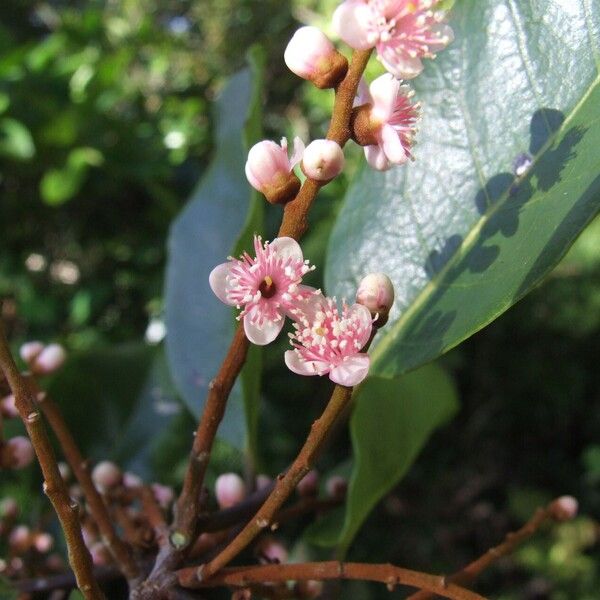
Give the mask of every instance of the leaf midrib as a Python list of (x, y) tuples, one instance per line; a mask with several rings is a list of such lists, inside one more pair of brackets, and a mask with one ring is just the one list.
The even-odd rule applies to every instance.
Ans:
[[(490, 207), (486, 211), (469, 231), (455, 253), (431, 279), (405, 311), (393, 325), (390, 331), (374, 349), (371, 356), (373, 369), (389, 347), (400, 334), (404, 326), (433, 293), (437, 288), (439, 283), (458, 262), (465, 257), (467, 253), (476, 244), (480, 232), (493, 215), (504, 206), (509, 197), (510, 186), (495, 203)], [(549, 136), (539, 153), (535, 155), (527, 177), (530, 177), (538, 161), (562, 134), (566, 131), (567, 127), (595, 89), (600, 83), (600, 72), (590, 84), (588, 88), (566, 117), (561, 126)], [(444, 351), (450, 349), (469, 337), (470, 333), (466, 333), (463, 337), (454, 341), (450, 346), (444, 347)], [(494, 320), (503, 310), (502, 308), (481, 325), (484, 326)]]

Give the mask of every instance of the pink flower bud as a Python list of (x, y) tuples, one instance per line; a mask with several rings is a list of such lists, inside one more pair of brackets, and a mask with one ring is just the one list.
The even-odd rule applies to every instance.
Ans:
[(109, 564), (111, 559), (108, 550), (105, 545), (101, 542), (96, 542), (89, 549), (92, 560), (94, 565), (99, 566), (105, 565)]
[(16, 406), (15, 399), (14, 395), (10, 394), (0, 400), (0, 412), (4, 417), (9, 418), (15, 418), (19, 416), (19, 413)]
[(220, 508), (228, 508), (237, 504), (245, 498), (246, 494), (246, 487), (241, 477), (234, 473), (227, 473), (219, 476), (216, 481), (215, 486), (215, 495)]
[(137, 475), (126, 471), (123, 475), (123, 484), (126, 488), (131, 489), (140, 488), (143, 484), (143, 480)]
[(68, 464), (64, 462), (58, 462), (58, 467), (61, 477), (63, 481), (68, 482), (71, 477), (71, 470)]
[(256, 489), (258, 490), (262, 490), (267, 488), (271, 485), (273, 481), (271, 477), (268, 476), (263, 474), (260, 474), (256, 476)]
[(343, 169), (345, 161), (343, 152), (340, 146), (334, 141), (323, 139), (312, 141), (305, 149), (302, 161), (302, 169), (306, 176), (314, 180), (328, 182), (337, 176)]
[(29, 526), (21, 525), (14, 528), (11, 532), (9, 538), (9, 543), (13, 551), (19, 554), (23, 553), (31, 547), (32, 538)]
[(31, 367), (36, 374), (47, 375), (55, 372), (61, 368), (66, 359), (66, 351), (60, 344), (50, 344), (44, 348), (42, 352), (36, 358)]
[(300, 496), (307, 497), (313, 496), (317, 494), (318, 490), (319, 476), (318, 471), (313, 469), (307, 473), (303, 479), (298, 483), (297, 487), (297, 491)]
[(359, 285), (356, 297), (356, 302), (363, 305), (368, 308), (374, 318), (378, 317), (374, 324), (379, 327), (387, 321), (388, 315), (394, 301), (394, 287), (389, 277), (383, 273), (371, 273), (363, 278)]
[(120, 484), (122, 480), (122, 473), (118, 466), (109, 461), (102, 461), (95, 466), (92, 472), (92, 479), (97, 488), (102, 491), (112, 488)]
[(51, 550), (54, 544), (54, 538), (48, 533), (43, 532), (34, 534), (33, 539), (33, 545), (36, 550), (40, 553), (45, 554)]
[(4, 498), (0, 503), (0, 519), (7, 519), (11, 520), (16, 518), (19, 513), (19, 508), (17, 503), (15, 499), (8, 497), (10, 498)]
[(271, 536), (267, 536), (258, 543), (256, 549), (256, 553), (261, 563), (280, 564), (288, 562), (288, 552), (284, 545), (273, 537)]
[(316, 27), (306, 26), (297, 30), (288, 44), (284, 54), (285, 63), (291, 71), (300, 77), (311, 81), (318, 87), (322, 89), (334, 87), (345, 76), (348, 66), (347, 60), (337, 51), (332, 43), (322, 31)]
[(172, 488), (167, 486), (156, 483), (151, 485), (152, 490), (157, 501), (161, 507), (166, 509), (174, 500), (174, 492)]
[(554, 518), (559, 521), (565, 521), (570, 520), (576, 517), (578, 512), (579, 506), (577, 499), (571, 496), (562, 496), (554, 501), (552, 504)]
[(24, 436), (17, 436), (7, 441), (6, 446), (6, 450), (8, 458), (8, 463), (11, 468), (17, 469), (21, 469), (31, 464), (35, 457), (35, 453), (32, 445), (29, 439)]
[(20, 355), (23, 361), (30, 367), (36, 359), (44, 349), (45, 347), (43, 343), (39, 341), (31, 341), (23, 344), (20, 349)]
[(275, 204), (283, 204), (293, 199), (296, 195), (300, 187), (300, 181), (293, 171), (294, 166), (301, 160), (304, 149), (304, 144), (297, 136), (294, 140), (294, 150), (290, 159), (288, 155), (288, 146), (286, 137), (281, 139), (281, 146), (269, 140), (264, 140), (256, 144), (250, 149), (245, 167), (245, 173), (250, 184), (258, 191), (264, 194), (269, 202)]
[(321, 581), (311, 580), (305, 581), (300, 581), (295, 585), (295, 590), (299, 598), (306, 599), (315, 599), (321, 596), (323, 592), (323, 584)]
[(337, 475), (333, 475), (327, 480), (326, 485), (326, 490), (329, 497), (336, 499), (341, 499), (345, 497), (347, 490), (348, 483), (346, 479), (342, 477)]

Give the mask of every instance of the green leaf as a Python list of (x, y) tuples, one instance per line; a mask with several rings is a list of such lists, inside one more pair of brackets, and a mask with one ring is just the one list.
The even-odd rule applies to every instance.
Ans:
[(4, 118), (0, 120), (0, 154), (15, 160), (25, 161), (31, 159), (35, 154), (35, 147), (33, 139), (29, 130), (23, 123), (11, 118)]
[[(216, 373), (229, 346), (233, 333), (233, 320), (231, 310), (220, 302), (211, 291), (208, 282), (209, 272), (242, 244), (247, 249), (251, 234), (262, 228), (262, 211), (244, 176), (244, 168), (249, 142), (258, 137), (258, 120), (261, 84), (261, 61), (255, 51), (251, 57), (252, 70), (247, 68), (233, 76), (215, 103), (216, 149), (213, 161), (199, 184), (190, 201), (171, 227), (166, 282), (167, 353), (174, 380), (186, 404), (196, 416), (201, 413), (210, 380)], [(225, 417), (219, 432), (222, 437), (238, 448), (253, 442), (247, 438), (243, 393), (247, 392), (248, 421), (255, 432), (256, 406), (258, 399), (259, 355), (252, 351), (243, 379), (243, 386), (238, 382), (231, 394)]]
[(371, 510), (404, 476), (433, 431), (452, 417), (458, 407), (457, 395), (452, 381), (446, 373), (434, 363), (398, 378), (369, 377), (358, 390), (350, 425), (355, 462), (347, 497), (347, 504), (344, 525), (338, 543), (343, 549), (347, 548)]
[[(457, 40), (434, 60), (414, 83), (424, 113), (415, 154), (416, 163), (380, 174), (365, 168), (353, 183), (331, 239), (327, 270), (327, 291), (352, 297), (359, 279), (370, 271), (386, 271), (394, 281), (398, 298), (392, 317), (374, 349), (372, 373), (392, 376), (430, 361), (485, 326), (522, 297), (550, 271), (600, 208), (600, 77), (600, 5), (588, 0), (542, 0), (532, 3), (509, 0), (461, 0), (454, 5), (451, 22)], [(515, 161), (527, 151), (534, 162), (520, 180), (513, 175)]]
[(50, 169), (44, 175), (40, 183), (40, 192), (45, 203), (52, 206), (57, 206), (62, 204), (70, 199), (77, 194), (83, 184), (85, 177), (85, 169), (78, 167), (73, 167), (68, 165), (61, 169)]

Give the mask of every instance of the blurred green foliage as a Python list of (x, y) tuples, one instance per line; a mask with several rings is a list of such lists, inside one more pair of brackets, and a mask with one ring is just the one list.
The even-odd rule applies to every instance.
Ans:
[[(150, 319), (162, 317), (166, 231), (210, 161), (215, 144), (209, 107), (225, 78), (243, 64), (246, 49), (258, 40), (266, 49), (269, 67), (264, 125), (271, 138), (295, 132), (307, 138), (324, 132), (333, 96), (300, 84), (284, 72), (281, 51), (296, 20), (324, 23), (338, 0), (158, 0), (54, 1), (12, 0), (0, 5), (0, 296), (15, 345), (25, 338), (60, 339), (74, 351), (74, 358), (51, 384), (85, 450), (94, 460), (105, 456), (108, 448), (131, 469), (174, 486), (180, 483), (194, 421), (181, 407), (165, 367), (162, 348), (150, 348), (141, 341)], [(383, 500), (362, 529), (349, 554), (349, 559), (393, 561), (405, 566), (450, 573), (501, 540), (506, 531), (519, 526), (537, 504), (565, 492), (579, 497), (585, 517), (542, 533), (482, 579), (482, 593), (507, 600), (600, 600), (598, 521), (600, 514), (600, 374), (596, 366), (600, 350), (600, 220), (595, 220), (545, 284), (496, 322), (441, 360), (456, 378), (462, 408), (452, 424), (435, 434), (401, 485)], [(292, 387), (280, 359), (284, 338), (266, 353), (259, 430), (260, 464), (273, 476), (288, 464), (324, 400), (328, 389), (313, 378), (298, 378)], [(311, 215), (312, 230), (303, 245), (312, 262), (323, 265), (327, 238), (346, 186), (362, 154), (355, 148), (348, 150), (349, 174), (325, 188)], [(35, 523), (46, 506), (38, 491), (36, 468), (2, 476), (0, 494), (18, 497), (28, 522)], [(343, 431), (319, 466), (326, 473), (349, 468), (350, 439)], [(220, 470), (241, 470), (241, 453), (219, 442), (208, 484)], [(346, 597), (365, 600), (390, 597), (382, 586), (346, 587)], [(293, 554), (330, 557), (328, 552), (301, 543)], [(268, 208), (267, 221), (271, 234), (280, 218), (277, 209)], [(290, 525), (277, 534), (291, 539), (300, 526)], [(321, 285), (321, 270), (310, 283)], [(22, 431), (11, 422), (8, 434)]]

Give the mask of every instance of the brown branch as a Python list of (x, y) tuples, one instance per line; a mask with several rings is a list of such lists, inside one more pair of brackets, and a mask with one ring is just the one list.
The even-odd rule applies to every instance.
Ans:
[(231, 543), (216, 557), (203, 567), (203, 577), (208, 579), (228, 563), (241, 551), (262, 531), (274, 523), (274, 516), (294, 490), (299, 481), (310, 471), (326, 439), (327, 435), (333, 424), (349, 402), (352, 392), (352, 388), (336, 385), (332, 395), (321, 417), (313, 423), (309, 434), (300, 452), (287, 472), (279, 476), (274, 489), (269, 497), (251, 520)]
[[(195, 437), (182, 490), (175, 507), (175, 515), (170, 541), (177, 550), (184, 550), (193, 540), (196, 532), (198, 516), (200, 512), (200, 494), (214, 440), (219, 426), (224, 415), (227, 399), (235, 381), (241, 370), (246, 359), (249, 343), (240, 324), (237, 329), (227, 354), (217, 375), (211, 383), (204, 410)], [(371, 51), (355, 51), (347, 74), (338, 87), (331, 121), (327, 137), (338, 142), (342, 147), (350, 137), (349, 125), (352, 107), (360, 79), (369, 59)], [(298, 240), (308, 228), (307, 216), (311, 206), (324, 182), (307, 179), (294, 200), (286, 205), (278, 236), (288, 236)]]
[(132, 580), (139, 576), (139, 570), (132, 556), (129, 546), (122, 541), (117, 534), (113, 525), (107, 508), (100, 494), (96, 488), (87, 467), (87, 463), (80, 451), (74, 438), (67, 426), (59, 407), (45, 392), (40, 392), (38, 396), (42, 410), (60, 445), (65, 457), (73, 472), (80, 486), (90, 512), (100, 532), (104, 543), (127, 579)]
[(486, 600), (481, 596), (441, 577), (406, 569), (387, 564), (344, 563), (336, 561), (298, 564), (276, 564), (228, 568), (221, 571), (209, 579), (199, 579), (196, 567), (182, 569), (177, 572), (179, 584), (183, 587), (195, 589), (203, 587), (213, 587), (217, 585), (226, 585), (243, 587), (266, 582), (281, 582), (305, 580), (358, 580), (380, 582), (393, 589), (397, 584), (426, 590), (452, 600)]
[[(469, 584), (473, 581), (485, 570), (501, 558), (513, 553), (516, 548), (535, 534), (543, 524), (549, 521), (564, 521), (573, 517), (574, 513), (564, 509), (565, 498), (559, 498), (550, 503), (547, 507), (538, 509), (527, 523), (518, 530), (507, 534), (504, 541), (499, 545), (488, 550), (480, 557), (449, 577), (447, 581), (464, 586)], [(436, 595), (430, 591), (420, 591), (408, 597), (407, 600), (429, 600)], [(571, 503), (571, 499), (567, 498), (567, 502)]]
[(0, 322), (0, 366), (15, 397), (15, 404), (23, 421), (39, 462), (44, 479), (44, 491), (55, 509), (65, 536), (68, 552), (69, 562), (76, 576), (78, 586), (87, 600), (103, 600), (104, 596), (93, 574), (92, 560), (83, 540), (78, 511), (78, 505), (70, 498), (65, 484), (60, 474), (53, 450), (43, 424), (34, 393), (30, 385), (22, 376), (11, 354), (2, 324)]

